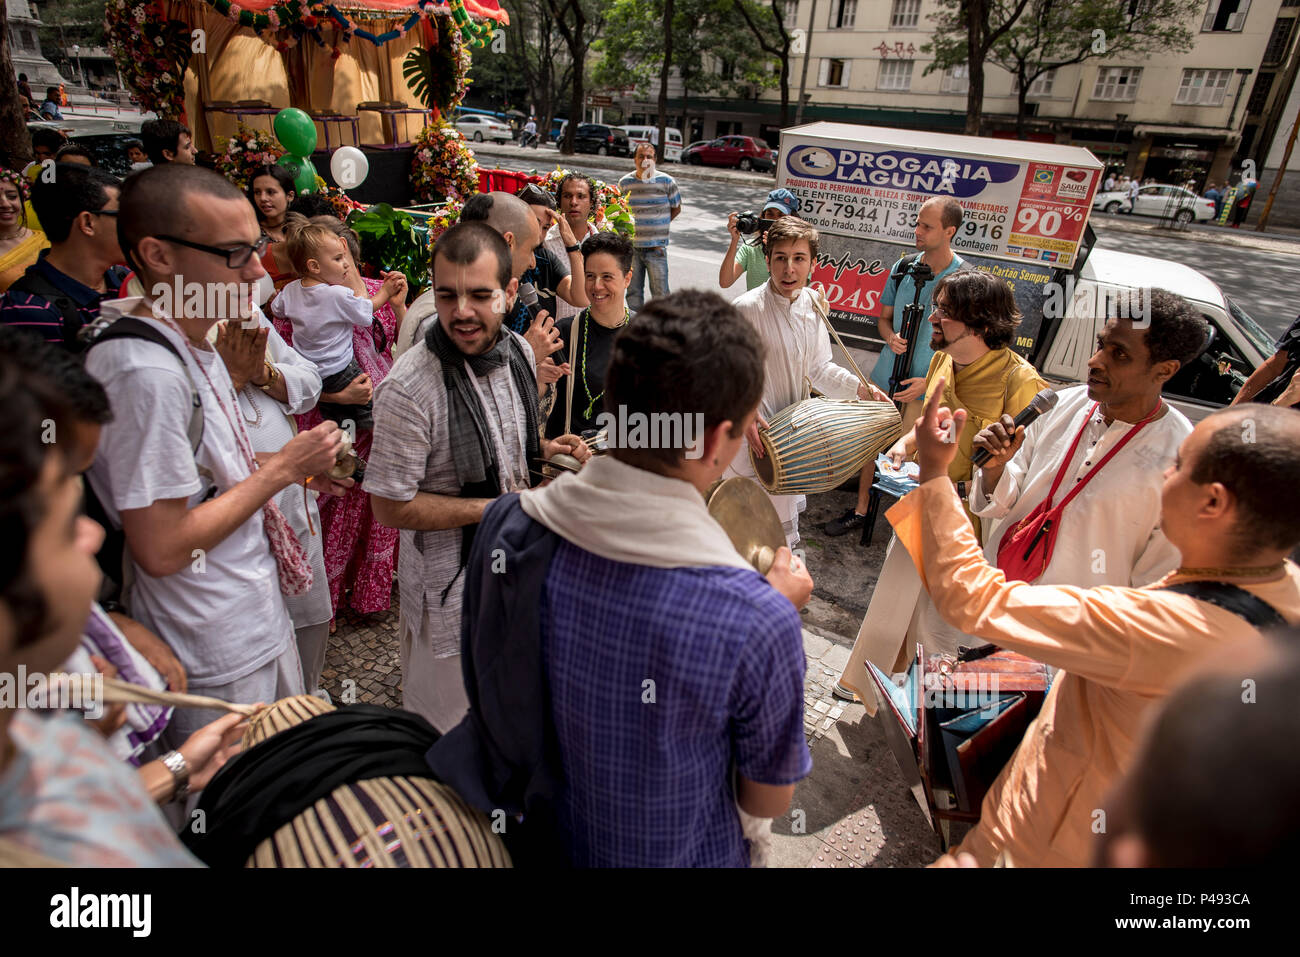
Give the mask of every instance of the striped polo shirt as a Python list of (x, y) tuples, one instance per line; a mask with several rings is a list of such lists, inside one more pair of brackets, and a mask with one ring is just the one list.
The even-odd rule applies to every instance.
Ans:
[(665, 173), (657, 172), (647, 181), (639, 179), (633, 171), (619, 179), (619, 188), (628, 198), (635, 225), (634, 246), (639, 248), (654, 247), (666, 247), (669, 242), (669, 230), (672, 217), (671, 210), (681, 207), (680, 193), (674, 179)]

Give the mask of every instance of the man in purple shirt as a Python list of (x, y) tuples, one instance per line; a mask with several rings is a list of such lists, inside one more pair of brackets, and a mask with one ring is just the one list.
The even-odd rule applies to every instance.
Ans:
[(126, 273), (117, 237), (116, 221), (121, 181), (102, 170), (62, 162), (53, 167), (54, 176), (48, 182), (42, 174), (32, 186), (32, 204), (52, 246), (12, 284), (0, 302), (0, 323), (31, 331), (75, 354), (84, 350), (79, 332), (97, 319), (102, 301), (117, 298)]
[(692, 291), (649, 301), (616, 340), (605, 381), (604, 408), (629, 426), (610, 430), (611, 451), (547, 486), (503, 497), (487, 508), (467, 566), (463, 634), (470, 715), (429, 753), (435, 770), (473, 804), (522, 813), (524, 827), (542, 820), (567, 862), (578, 867), (748, 866), (755, 821), (785, 814), (796, 783), (812, 770), (803, 727), (804, 660), (799, 609), (810, 597), (813, 580), (784, 546), (765, 578), (749, 566), (708, 512), (703, 495), (734, 458), (755, 415), (763, 386), (762, 344), (752, 327), (719, 295)]

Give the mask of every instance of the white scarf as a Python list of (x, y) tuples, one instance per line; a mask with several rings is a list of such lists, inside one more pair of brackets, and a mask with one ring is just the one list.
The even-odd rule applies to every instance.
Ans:
[(578, 474), (564, 474), (544, 487), (520, 492), (522, 511), (575, 546), (609, 560), (660, 568), (719, 566), (752, 569), (738, 553), (723, 529), (709, 514), (702, 495), (690, 483), (631, 466), (609, 456), (592, 457)]

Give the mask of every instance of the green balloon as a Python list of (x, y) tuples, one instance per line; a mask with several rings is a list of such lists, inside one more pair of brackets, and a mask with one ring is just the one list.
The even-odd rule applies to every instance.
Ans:
[(273, 126), (276, 137), (289, 154), (299, 156), (308, 156), (316, 149), (317, 137), (315, 125), (310, 116), (300, 109), (291, 107), (281, 110), (275, 117)]
[(314, 192), (316, 188), (316, 170), (310, 159), (301, 156), (285, 155), (280, 158), (278, 163), (291, 173), (294, 180), (294, 188), (297, 195)]

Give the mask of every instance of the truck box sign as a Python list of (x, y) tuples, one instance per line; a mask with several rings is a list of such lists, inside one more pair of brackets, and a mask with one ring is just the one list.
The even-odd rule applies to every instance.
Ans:
[(799, 215), (828, 234), (902, 244), (913, 248), (918, 209), (931, 197), (953, 197), (963, 206), (963, 220), (951, 245), (957, 252), (1072, 268), (1104, 168), (1089, 151), (1078, 147), (829, 123), (817, 123), (782, 131), (777, 181), (801, 199)]

